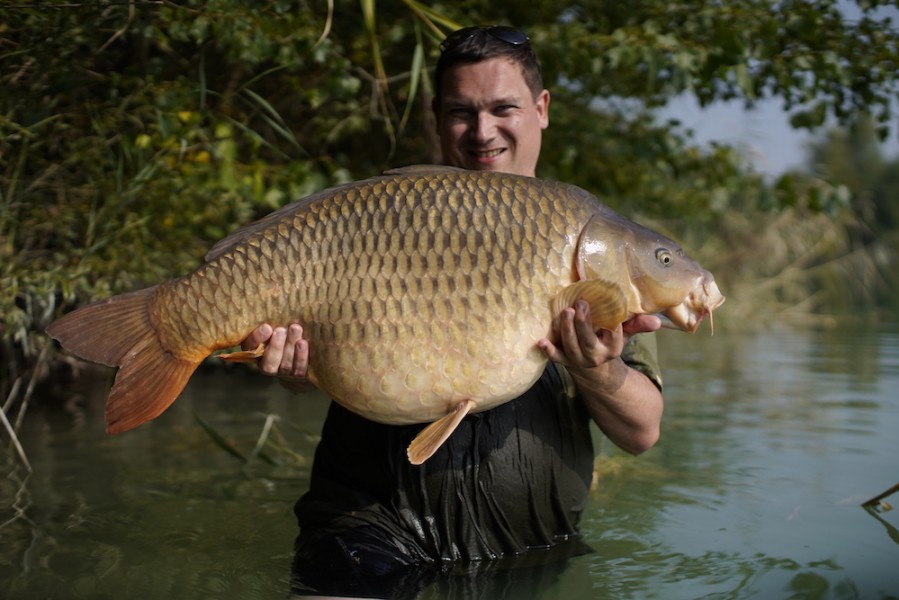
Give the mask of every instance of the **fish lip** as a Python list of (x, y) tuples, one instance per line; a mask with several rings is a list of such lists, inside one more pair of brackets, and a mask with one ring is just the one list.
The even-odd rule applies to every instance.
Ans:
[(697, 330), (706, 313), (692, 313), (683, 303), (662, 313), (654, 313), (660, 319), (662, 328), (671, 329), (693, 333)]
[(722, 305), (726, 298), (720, 292), (715, 281), (712, 279), (704, 281), (690, 292), (682, 303), (668, 309), (656, 315), (662, 320), (662, 327), (684, 331), (690, 333), (695, 333), (706, 316), (711, 316), (713, 311)]
[(689, 310), (683, 303), (674, 309), (684, 309), (676, 311), (672, 309), (663, 313), (657, 313), (656, 316), (661, 320), (662, 328), (672, 329), (686, 332), (691, 334), (696, 332), (707, 314), (711, 315), (711, 310), (693, 311)]

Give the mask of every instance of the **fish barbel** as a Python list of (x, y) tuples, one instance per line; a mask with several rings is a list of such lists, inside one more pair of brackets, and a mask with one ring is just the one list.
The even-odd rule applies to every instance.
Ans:
[(536, 342), (553, 334), (553, 318), (580, 298), (589, 301), (594, 328), (612, 329), (635, 314), (659, 314), (668, 326), (690, 332), (724, 300), (711, 274), (689, 257), (675, 242), (619, 216), (579, 187), (522, 176), (420, 165), (315, 193), (233, 233), (213, 247), (200, 267), (183, 277), (82, 307), (49, 324), (46, 331), (66, 349), (86, 359), (119, 368), (107, 402), (107, 431), (118, 434), (158, 416), (176, 399), (199, 364), (216, 350), (234, 347), (259, 325), (300, 323), (310, 344), (308, 379), (337, 402), (368, 419), (389, 424), (432, 423), (410, 446), (410, 460), (419, 465), (441, 445), (465, 414), (486, 410), (519, 396), (536, 381), (548, 361)]

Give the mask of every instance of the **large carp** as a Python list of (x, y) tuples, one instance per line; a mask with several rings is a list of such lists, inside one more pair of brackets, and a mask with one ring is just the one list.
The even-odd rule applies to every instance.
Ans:
[(203, 266), (180, 278), (80, 308), (51, 323), (46, 332), (78, 356), (119, 368), (107, 405), (108, 432), (119, 433), (160, 415), (178, 396), (199, 364), (214, 351), (235, 346), (260, 324), (300, 323), (310, 344), (308, 379), (342, 405), (369, 419), (388, 424), (431, 423), (410, 447), (410, 460), (419, 465), (433, 453), (467, 413), (486, 410), (523, 394), (541, 374), (547, 359), (536, 343), (553, 334), (553, 319), (580, 298), (589, 301), (595, 328), (611, 329), (635, 314), (660, 313), (669, 326), (690, 332), (724, 300), (711, 274), (690, 258), (675, 242), (617, 215), (584, 190), (565, 184), (506, 174), (417, 166), (319, 192), (285, 207), (227, 237), (211, 249)]

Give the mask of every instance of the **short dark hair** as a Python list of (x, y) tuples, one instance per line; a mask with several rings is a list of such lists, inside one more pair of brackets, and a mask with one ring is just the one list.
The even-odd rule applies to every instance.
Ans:
[(472, 64), (494, 58), (507, 58), (521, 67), (524, 80), (535, 98), (544, 90), (541, 66), (528, 37), (523, 33), (513, 28), (504, 26), (490, 26), (488, 27), (466, 27), (449, 34), (441, 44), (442, 51), (435, 70), (435, 99), (438, 104), (442, 102), (443, 76), (447, 70), (461, 64)]

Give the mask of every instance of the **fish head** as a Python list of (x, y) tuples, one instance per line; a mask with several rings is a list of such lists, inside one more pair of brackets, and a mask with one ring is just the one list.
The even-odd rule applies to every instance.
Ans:
[(578, 247), (577, 270), (580, 279), (601, 279), (618, 284), (625, 293), (629, 315), (656, 314), (662, 319), (663, 326), (693, 332), (697, 329), (703, 318), (723, 303), (724, 299), (711, 273), (702, 267), (673, 240), (626, 219), (607, 209), (594, 215), (582, 232)]

